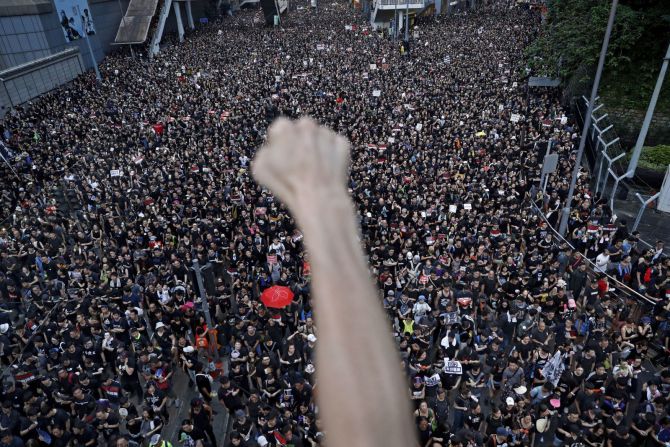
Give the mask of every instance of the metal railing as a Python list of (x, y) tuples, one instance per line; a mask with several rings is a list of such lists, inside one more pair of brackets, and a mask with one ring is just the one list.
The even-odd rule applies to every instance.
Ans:
[[(621, 145), (621, 141), (608, 114), (604, 109), (604, 104), (599, 102), (600, 97), (596, 97), (596, 103), (592, 115), (592, 128), (588, 130), (587, 146), (588, 150), (586, 154), (591, 170), (591, 186), (594, 192), (602, 197), (607, 197), (610, 178), (614, 180), (610, 190), (608, 204), (612, 213), (616, 214), (615, 203), (615, 195), (620, 182), (626, 178), (627, 167), (626, 158), (627, 150)], [(643, 214), (648, 205), (658, 197), (660, 193), (648, 196), (635, 193), (640, 205), (631, 231), (636, 231), (640, 223)], [(586, 109), (576, 106), (582, 124), (585, 120), (584, 113)], [(638, 239), (644, 246), (654, 249), (653, 245), (640, 238)], [(582, 95), (581, 99), (588, 108), (588, 99)], [(623, 173), (619, 176), (617, 172)]]
[[(614, 289), (615, 295), (621, 298), (631, 299), (636, 301), (649, 310), (656, 304), (653, 300), (641, 294), (626, 284), (621, 282), (615, 277), (605, 272), (596, 271), (594, 262), (589, 259), (583, 252), (583, 258), (587, 265), (587, 270), (592, 278), (602, 273), (606, 276), (610, 284), (615, 285)], [(579, 251), (553, 227), (551, 225), (541, 209), (537, 206), (533, 200), (530, 200), (532, 211), (544, 221), (556, 240), (568, 246), (575, 252)]]

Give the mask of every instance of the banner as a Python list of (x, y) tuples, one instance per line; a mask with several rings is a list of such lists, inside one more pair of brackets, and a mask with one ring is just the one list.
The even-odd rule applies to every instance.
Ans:
[(67, 42), (71, 42), (85, 37), (85, 35), (93, 35), (96, 33), (90, 8), (86, 0), (54, 0), (55, 5), (62, 28)]
[(556, 386), (561, 377), (565, 367), (563, 360), (564, 356), (560, 351), (556, 351), (550, 360), (546, 363), (544, 367), (541, 371), (542, 376), (549, 382)]

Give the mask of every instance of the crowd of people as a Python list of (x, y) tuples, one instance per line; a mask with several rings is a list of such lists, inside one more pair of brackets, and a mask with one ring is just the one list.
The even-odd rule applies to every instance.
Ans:
[[(0, 446), (180, 445), (185, 447), (320, 446), (327, 437), (319, 417), (314, 357), (319, 319), (347, 317), (313, 315), (310, 298), (310, 265), (300, 230), (280, 202), (252, 181), (248, 167), (274, 118), (309, 116), (348, 137), (353, 149), (348, 187), (359, 210), (362, 243), (407, 375), (407, 396), (414, 404), (418, 446), (594, 446), (666, 445), (670, 440), (670, 375), (664, 356), (670, 346), (670, 261), (663, 253), (663, 241), (646, 251), (589, 188), (588, 175), (579, 176), (567, 243), (551, 231), (566, 200), (580, 130), (552, 91), (528, 88), (523, 50), (540, 29), (538, 13), (503, 0), (489, 2), (475, 11), (418, 19), (408, 48), (372, 29), (358, 12), (339, 0), (313, 9), (296, 1), (278, 28), (264, 28), (260, 11), (250, 11), (205, 25), (179, 45), (164, 48), (152, 61), (123, 53), (105, 58), (100, 84), (91, 73), (8, 114), (2, 124), (2, 151), (11, 166), (2, 166), (0, 246), (0, 345), (3, 370), (0, 421)], [(294, 302), (284, 309), (265, 308), (258, 296), (273, 284), (292, 288)], [(539, 187), (542, 157), (548, 140), (561, 159), (544, 196)], [(173, 383), (181, 377), (193, 387), (185, 418), (175, 421)], [(206, 290), (212, 321), (209, 327), (190, 266), (211, 264)], [(232, 432), (215, 432), (216, 420), (228, 413)], [(216, 350), (227, 360), (224, 372), (214, 362)], [(165, 432), (168, 425), (177, 426), (174, 440)]]

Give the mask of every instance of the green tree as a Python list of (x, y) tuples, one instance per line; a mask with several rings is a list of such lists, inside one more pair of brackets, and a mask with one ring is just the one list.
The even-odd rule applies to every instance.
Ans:
[[(664, 54), (670, 39), (670, 0), (620, 0), (609, 46), (601, 89), (601, 96), (607, 96), (608, 100), (635, 107), (644, 107), (649, 99)], [(548, 0), (548, 13), (545, 25), (541, 29), (536, 40), (527, 48), (528, 64), (535, 75), (557, 76), (566, 81), (576, 76), (593, 77), (607, 23), (611, 0)], [(666, 95), (660, 108), (670, 107), (670, 98)]]

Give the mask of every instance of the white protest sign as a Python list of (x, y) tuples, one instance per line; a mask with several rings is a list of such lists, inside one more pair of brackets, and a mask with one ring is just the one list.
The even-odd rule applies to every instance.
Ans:
[(370, 64), (370, 70), (375, 70), (377, 69), (377, 65), (375, 64)]
[(512, 114), (510, 118), (510, 121), (516, 123), (520, 121), (521, 116), (518, 114)]
[(460, 323), (460, 317), (459, 317), (457, 312), (451, 312), (443, 314), (441, 316), (443, 319), (445, 325), (450, 325)]
[(456, 375), (461, 375), (463, 371), (461, 363), (458, 361), (449, 361), (445, 359), (443, 370), (445, 374)]
[(455, 213), (457, 210), (457, 206), (455, 205), (449, 205), (449, 213)]
[(113, 177), (120, 177), (121, 175), (121, 171), (117, 169), (113, 169), (115, 170), (110, 170), (110, 176)]
[(463, 205), (465, 210), (470, 210), (472, 209), (472, 205), (468, 203)]
[(381, 95), (381, 90), (373, 90), (372, 96), (373, 95), (375, 97), (380, 97)]

